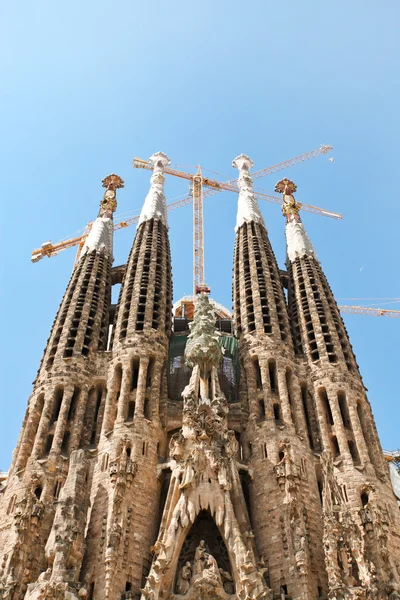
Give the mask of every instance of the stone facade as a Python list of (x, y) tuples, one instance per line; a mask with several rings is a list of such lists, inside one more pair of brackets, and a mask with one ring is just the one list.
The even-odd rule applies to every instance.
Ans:
[[(170, 159), (160, 152), (150, 157), (154, 170), (127, 265), (112, 269), (112, 216), (116, 206), (116, 191), (124, 182), (112, 174), (102, 182), (106, 189), (99, 213), (76, 264), (48, 340), (8, 476), (0, 491), (0, 598), (11, 600), (57, 598), (97, 600), (158, 599), (195, 600), (328, 599), (400, 599), (400, 515), (363, 384), (348, 336), (325, 275), (301, 221), (293, 183), (285, 178), (275, 188), (283, 194), (283, 212), (286, 220), (287, 274), (278, 267), (252, 187), (250, 158), (241, 154), (232, 164), (239, 169), (239, 200), (234, 259), (232, 323), (225, 318), (225, 335), (220, 336), (221, 322), (206, 294), (197, 295), (193, 320), (188, 327), (182, 314), (172, 322), (172, 278), (164, 190), (164, 170)], [(111, 305), (111, 284), (122, 283), (118, 304)]]

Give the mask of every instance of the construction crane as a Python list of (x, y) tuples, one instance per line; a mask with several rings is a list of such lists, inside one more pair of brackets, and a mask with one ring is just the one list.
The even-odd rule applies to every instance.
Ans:
[(359, 314), (371, 316), (383, 316), (395, 318), (400, 318), (400, 310), (391, 310), (379, 308), (372, 307), (358, 306), (339, 306), (338, 307), (342, 313), (355, 314)]
[[(205, 282), (204, 269), (204, 237), (203, 214), (203, 199), (223, 191), (231, 191), (238, 194), (239, 190), (236, 180), (231, 180), (223, 183), (203, 176), (200, 165), (194, 174), (166, 167), (164, 173), (191, 181), (191, 195), (178, 202), (187, 204), (189, 200), (193, 198), (193, 224), (194, 238), (193, 253), (194, 295), (201, 292), (206, 293), (210, 291)], [(289, 160), (252, 173), (252, 178), (259, 178), (289, 167), (326, 153), (332, 150), (331, 146), (324, 145), (317, 149)], [(342, 215), (311, 205), (301, 204), (302, 209), (307, 211), (337, 219), (341, 219)], [(282, 198), (259, 192), (255, 192), (256, 197), (273, 203), (282, 204)], [(150, 162), (136, 157), (133, 162), (133, 167), (152, 170), (153, 166)]]
[[(194, 204), (194, 271), (195, 291), (209, 291), (204, 282), (204, 255), (203, 232), (203, 198), (211, 196), (224, 190), (238, 192), (237, 180), (231, 180), (224, 183), (203, 176), (200, 166), (194, 175), (166, 167), (165, 173), (183, 178), (192, 182), (192, 191), (190, 195), (168, 205), (166, 209), (170, 211), (192, 203)], [(92, 225), (91, 221), (87, 226), (83, 234), (54, 244), (50, 241), (45, 243), (41, 247), (32, 252), (32, 262), (37, 262), (45, 256), (51, 257), (56, 255), (61, 251), (74, 246), (78, 246), (77, 259)], [(252, 178), (256, 179), (300, 163), (331, 151), (333, 147), (324, 145), (319, 148), (286, 161), (252, 173)], [(374, 316), (386, 316), (394, 318), (400, 318), (400, 310), (383, 309), (375, 307), (345, 305), (338, 308), (344, 313), (369, 315)], [(338, 219), (343, 217), (339, 214), (310, 205), (302, 204), (301, 208), (309, 212)], [(114, 224), (114, 230), (125, 228), (138, 222), (139, 214), (127, 219), (119, 221)], [(258, 198), (282, 205), (282, 198), (256, 192)], [(135, 157), (133, 167), (153, 170), (149, 162)]]
[[(193, 262), (198, 265), (198, 275), (197, 279), (199, 283), (204, 283), (204, 262), (200, 260), (203, 253), (203, 217), (199, 216), (202, 211), (202, 201), (204, 197), (208, 197), (222, 191), (238, 192), (237, 180), (231, 180), (224, 183), (203, 176), (199, 167), (194, 175), (166, 167), (165, 173), (183, 178), (192, 182), (193, 191), (191, 195), (172, 203), (166, 207), (170, 211), (189, 204), (194, 203), (194, 229), (196, 258)], [(50, 241), (44, 243), (40, 248), (33, 250), (31, 258), (32, 262), (37, 262), (46, 256), (51, 257), (56, 255), (60, 252), (74, 246), (78, 246), (77, 259), (93, 223), (88, 223), (83, 234), (54, 244)], [(256, 172), (251, 175), (256, 179), (300, 163), (331, 151), (331, 146), (324, 145), (312, 151), (301, 155)], [(342, 215), (310, 205), (303, 204), (302, 209), (306, 211), (341, 220)], [(114, 224), (114, 230), (125, 228), (138, 222), (139, 214)], [(256, 196), (260, 199), (282, 205), (282, 198), (256, 191)], [(133, 165), (137, 168), (153, 170), (149, 162), (135, 157)], [(203, 271), (201, 272), (201, 261), (203, 266)]]

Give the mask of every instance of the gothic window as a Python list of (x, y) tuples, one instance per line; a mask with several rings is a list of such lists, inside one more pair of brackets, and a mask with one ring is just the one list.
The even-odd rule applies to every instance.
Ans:
[(360, 463), (360, 459), (358, 451), (357, 446), (354, 440), (348, 440), (348, 448), (353, 460), (354, 465), (359, 465)]
[(134, 418), (135, 410), (135, 402), (134, 400), (130, 400), (128, 404), (128, 409), (126, 421), (128, 422), (132, 422)]
[(34, 494), (38, 500), (40, 500), (42, 493), (43, 489), (41, 485), (38, 485), (34, 490)]
[(329, 439), (331, 439), (331, 449), (334, 460), (340, 456), (340, 451), (338, 443), (336, 436), (333, 436)]
[(277, 377), (276, 370), (276, 365), (275, 361), (271, 360), (268, 363), (269, 378), (271, 391), (274, 393), (278, 393)]
[(332, 414), (329, 400), (325, 388), (319, 388), (318, 392), (323, 409), (325, 413), (325, 419), (329, 430), (332, 425), (334, 425), (333, 415)]
[(130, 390), (132, 391), (136, 389), (138, 384), (139, 366), (139, 359), (135, 357), (132, 361), (131, 383)]
[(74, 418), (76, 409), (77, 402), (81, 392), (81, 390), (78, 386), (74, 386), (74, 389), (70, 404), (67, 420), (70, 421)]
[(61, 452), (64, 454), (68, 454), (69, 444), (70, 437), (70, 433), (69, 431), (65, 431), (62, 442), (61, 448)]
[(257, 390), (262, 390), (262, 380), (260, 367), (258, 359), (257, 358), (253, 360), (253, 364), (255, 372)]
[(344, 427), (347, 429), (351, 430), (352, 429), (348, 409), (345, 392), (339, 391), (337, 395), (339, 407)]
[(274, 402), (273, 407), (274, 418), (276, 422), (281, 422), (281, 409), (279, 404)]
[(52, 416), (50, 421), (50, 425), (57, 421), (60, 411), (63, 398), (64, 389), (63, 387), (60, 387), (56, 388), (55, 393), (53, 404), (53, 409)]
[(144, 403), (144, 416), (147, 420), (151, 420), (152, 415), (151, 408), (151, 402), (149, 398), (145, 398)]
[(46, 441), (44, 449), (44, 455), (46, 456), (50, 453), (53, 441), (53, 437), (55, 437), (51, 434), (49, 434), (46, 439)]

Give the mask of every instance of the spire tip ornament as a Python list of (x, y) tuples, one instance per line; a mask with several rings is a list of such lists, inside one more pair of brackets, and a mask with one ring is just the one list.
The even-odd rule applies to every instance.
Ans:
[(237, 218), (235, 230), (236, 231), (245, 223), (253, 222), (260, 223), (266, 227), (253, 189), (253, 184), (252, 177), (249, 171), (254, 165), (254, 163), (250, 157), (244, 154), (241, 154), (232, 161), (232, 166), (238, 169), (239, 173), (238, 181), (239, 193)]
[(100, 211), (99, 216), (106, 216), (111, 217), (113, 212), (117, 209), (116, 190), (124, 187), (124, 182), (122, 178), (116, 174), (112, 173), (104, 178), (102, 181), (102, 187), (106, 188), (104, 196), (100, 203)]
[(275, 186), (275, 191), (283, 194), (282, 214), (286, 217), (288, 223), (293, 219), (297, 221), (301, 221), (300, 220), (299, 212), (302, 205), (294, 199), (293, 193), (297, 191), (297, 185), (292, 181), (286, 178), (284, 178), (278, 182)]
[(156, 152), (149, 158), (149, 162), (153, 169), (153, 173), (150, 180), (150, 189), (144, 202), (138, 224), (139, 227), (143, 222), (153, 218), (160, 219), (167, 227), (167, 215), (166, 200), (164, 192), (164, 185), (165, 181), (164, 170), (171, 162), (168, 156), (162, 152)]
[(295, 201), (293, 194), (297, 189), (297, 185), (291, 180), (284, 178), (275, 184), (275, 191), (283, 194), (282, 213), (286, 220), (286, 228), (287, 264), (294, 262), (297, 257), (310, 256), (317, 258), (312, 244), (301, 220), (299, 214), (301, 204)]
[(232, 166), (240, 171), (249, 171), (254, 165), (254, 163), (250, 157), (242, 153), (242, 154), (236, 157), (232, 162)]
[(159, 171), (163, 172), (166, 166), (168, 166), (172, 163), (168, 156), (164, 153), (159, 151), (159, 152), (154, 153), (149, 159), (149, 161), (155, 171)]

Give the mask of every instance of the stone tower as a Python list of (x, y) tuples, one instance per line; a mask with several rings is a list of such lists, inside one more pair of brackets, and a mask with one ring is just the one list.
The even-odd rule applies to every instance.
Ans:
[[(184, 300), (172, 312), (172, 280), (164, 185), (168, 156), (159, 152), (150, 157), (153, 172), (127, 265), (112, 268), (113, 213), (116, 208), (116, 191), (124, 182), (114, 174), (102, 180), (106, 190), (99, 213), (76, 264), (48, 340), (6, 483), (0, 493), (0, 598), (11, 600), (57, 599), (118, 600), (233, 600), (400, 599), (400, 525), (399, 512), (358, 367), (334, 297), (299, 216), (295, 184), (285, 178), (275, 187), (283, 196), (283, 213), (286, 219), (287, 271), (279, 270), (253, 190), (250, 158), (242, 154), (232, 162), (239, 172), (239, 197), (234, 256), (233, 315), (204, 294)], [(111, 285), (122, 283), (117, 306), (111, 304)]]

